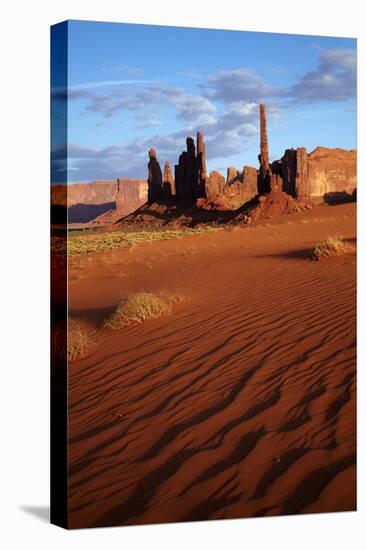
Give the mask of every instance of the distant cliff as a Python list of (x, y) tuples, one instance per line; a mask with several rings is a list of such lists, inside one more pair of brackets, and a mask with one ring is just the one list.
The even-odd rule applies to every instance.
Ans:
[(356, 172), (357, 168), (357, 154), (356, 150), (346, 150), (337, 148), (333, 149), (322, 147), (318, 147), (308, 155), (308, 177), (311, 182), (310, 197), (323, 197), (330, 193), (340, 193), (345, 192), (352, 195), (357, 186)]
[(147, 199), (147, 182), (144, 180), (132, 179), (120, 179), (111, 180), (101, 180), (88, 183), (77, 183), (66, 185), (51, 185), (51, 201), (53, 222), (58, 224), (58, 218), (61, 218), (62, 209), (67, 206), (68, 210), (68, 219), (69, 223), (86, 223), (109, 211), (113, 211), (121, 217), (135, 210), (143, 204)]

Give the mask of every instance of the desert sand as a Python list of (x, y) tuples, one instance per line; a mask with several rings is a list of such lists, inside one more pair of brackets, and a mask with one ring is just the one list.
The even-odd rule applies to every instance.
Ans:
[[(69, 364), (69, 507), (70, 527), (83, 527), (337, 511), (355, 509), (355, 319), (356, 253), (315, 262), (308, 259), (308, 249), (329, 236), (339, 236), (355, 246), (355, 203), (320, 207), (255, 226), (227, 228), (217, 232), (151, 243), (72, 258), (69, 275), (69, 316), (88, 323), (98, 343), (88, 356)], [(166, 290), (182, 297), (169, 316), (115, 331), (103, 329), (103, 322), (128, 292)]]

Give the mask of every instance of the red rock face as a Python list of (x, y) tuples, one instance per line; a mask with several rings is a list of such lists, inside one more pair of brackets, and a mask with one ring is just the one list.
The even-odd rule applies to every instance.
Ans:
[(333, 149), (322, 147), (318, 147), (307, 156), (308, 172), (308, 178), (309, 184), (308, 189), (309, 197), (317, 199), (321, 197), (325, 197), (329, 194), (342, 193), (344, 192), (351, 195), (355, 192), (357, 185), (357, 154), (356, 150)]
[(116, 204), (121, 214), (125, 215), (135, 210), (147, 201), (147, 184), (145, 180), (129, 179), (121, 179), (117, 180), (104, 180), (87, 183), (78, 183), (66, 185), (51, 185), (51, 201), (52, 207), (68, 207), (68, 219), (69, 223), (86, 223), (98, 217), (108, 211), (116, 209)]
[(241, 174), (239, 170), (238, 170), (234, 167), (229, 167), (227, 168), (227, 172), (226, 185), (228, 186), (234, 183), (240, 179), (241, 178)]
[(138, 208), (147, 201), (148, 185), (144, 180), (135, 180), (117, 179), (116, 210), (120, 216), (126, 215)]
[(212, 171), (206, 181), (206, 196), (208, 200), (212, 200), (223, 192), (225, 185), (225, 179), (223, 175), (216, 171)]
[(355, 150), (331, 149), (323, 147), (318, 147), (311, 153), (307, 155), (306, 148), (302, 147), (295, 149), (288, 149), (280, 161), (275, 161), (276, 169), (280, 166), (280, 170), (283, 180), (283, 190), (287, 193), (299, 199), (313, 199), (317, 200), (326, 199), (327, 195), (342, 193), (350, 195), (354, 192), (357, 186), (356, 177), (357, 162)]
[(309, 192), (308, 169), (308, 165), (307, 152), (305, 147), (301, 147), (297, 149), (296, 168), (295, 190), (296, 198), (301, 200), (310, 196)]
[(169, 161), (166, 161), (164, 169), (163, 182), (163, 192), (164, 196), (169, 198), (170, 197), (174, 196), (176, 193), (175, 187), (175, 183), (171, 169)]
[(112, 202), (115, 200), (117, 189), (117, 180), (101, 180), (88, 183), (75, 183), (67, 185), (51, 185), (51, 200), (52, 204), (62, 205), (66, 205), (69, 207), (79, 204), (90, 205), (99, 205)]
[(243, 166), (243, 177), (242, 175), (243, 182), (243, 197), (248, 200), (258, 194), (258, 171), (256, 168), (249, 166)]
[(223, 191), (224, 195), (230, 198), (236, 198), (243, 203), (248, 201), (258, 194), (258, 169), (248, 166), (243, 166), (243, 172), (240, 172), (234, 168), (230, 167), (228, 170), (226, 185)]
[(270, 177), (270, 188), (271, 192), (283, 191), (282, 190), (282, 179), (280, 175), (276, 174), (271, 174)]

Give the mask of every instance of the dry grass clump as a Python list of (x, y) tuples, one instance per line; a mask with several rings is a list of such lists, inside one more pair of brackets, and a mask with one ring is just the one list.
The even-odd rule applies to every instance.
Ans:
[(68, 324), (64, 323), (61, 324), (54, 329), (52, 335), (52, 353), (56, 358), (70, 361), (85, 357), (96, 344), (85, 326), (77, 321), (73, 320), (69, 320)]
[(165, 292), (154, 294), (146, 292), (140, 292), (128, 295), (126, 299), (120, 303), (116, 310), (109, 319), (105, 320), (104, 327), (117, 330), (132, 323), (141, 323), (147, 320), (169, 315), (173, 305), (180, 300), (175, 296)]
[(330, 257), (335, 256), (340, 256), (349, 252), (354, 249), (352, 246), (344, 242), (342, 239), (334, 237), (328, 237), (311, 250), (311, 258), (314, 260), (319, 260)]
[[(79, 255), (90, 254), (96, 252), (124, 247), (132, 247), (141, 243), (159, 240), (180, 239), (186, 236), (198, 235), (209, 232), (219, 231), (223, 227), (203, 226), (204, 227), (193, 228), (183, 227), (179, 229), (167, 229), (156, 231), (114, 231), (108, 231), (98, 232), (82, 235), (69, 235), (67, 242), (67, 252), (69, 257), (73, 257)], [(65, 239), (61, 242), (54, 240), (52, 247), (52, 252), (61, 252), (63, 246), (65, 249)]]

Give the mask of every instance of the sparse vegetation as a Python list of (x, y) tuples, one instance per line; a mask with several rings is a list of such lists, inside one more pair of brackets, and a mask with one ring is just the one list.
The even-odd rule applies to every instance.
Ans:
[(86, 356), (88, 353), (96, 344), (85, 326), (74, 320), (69, 320), (67, 326), (66, 322), (61, 324), (54, 329), (52, 336), (52, 351), (54, 356), (59, 359), (75, 360)]
[(109, 319), (106, 320), (104, 326), (113, 330), (117, 330), (132, 323), (141, 323), (147, 320), (169, 315), (173, 305), (179, 301), (178, 297), (165, 292), (154, 294), (146, 292), (140, 292), (128, 295), (126, 299), (120, 303), (116, 310)]
[[(190, 228), (186, 227), (178, 229), (171, 229), (156, 231), (137, 231), (133, 232), (127, 231), (105, 231), (82, 235), (83, 234), (75, 235), (69, 234), (67, 242), (67, 248), (68, 256), (71, 257), (78, 255), (90, 254), (95, 252), (125, 247), (131, 247), (140, 243), (158, 240), (179, 239), (191, 235), (196, 235), (220, 230), (222, 227), (212, 226), (201, 226), (197, 228)], [(65, 239), (56, 237), (51, 241), (52, 251), (58, 253), (65, 252), (66, 243)]]
[(353, 250), (352, 246), (346, 243), (342, 239), (335, 237), (328, 237), (311, 250), (311, 258), (316, 261), (329, 257), (336, 256), (340, 256), (349, 252)]

